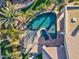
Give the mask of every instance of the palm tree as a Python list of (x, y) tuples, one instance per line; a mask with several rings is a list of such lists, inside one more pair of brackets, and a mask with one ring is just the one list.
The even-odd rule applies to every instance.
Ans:
[(15, 20), (14, 18), (16, 17), (15, 8), (14, 9), (15, 5), (11, 5), (13, 4), (9, 1), (7, 1), (6, 4), (6, 6), (0, 8), (0, 16), (1, 14), (0, 19), (0, 27), (3, 23), (5, 26), (6, 27), (11, 26), (12, 28)]
[(18, 28), (17, 26), (20, 26), (18, 25), (16, 26), (16, 24), (18, 24), (19, 21), (20, 21), (20, 25), (22, 26), (21, 24), (22, 24), (28, 20), (29, 20), (29, 16), (27, 16), (28, 15), (21, 12), (19, 10), (17, 10), (17, 6), (18, 6), (18, 4), (13, 4), (9, 1), (6, 2), (6, 6), (2, 7), (2, 8), (0, 8), (0, 26), (4, 25), (5, 28), (9, 27), (8, 28), (14, 28), (16, 26)]
[[(7, 1), (6, 4), (6, 6), (0, 8), (0, 27), (2, 27), (0, 33), (0, 39), (2, 40), (0, 40), (3, 44), (5, 42), (2, 41), (4, 38), (10, 42), (10, 44), (6, 44), (6, 46), (3, 46), (6, 48), (15, 46), (19, 46), (21, 44), (19, 44), (21, 37), (20, 37), (24, 32), (25, 31), (21, 31), (17, 29), (17, 26), (19, 29), (19, 26), (21, 26), (21, 23), (22, 25), (25, 21), (25, 23), (29, 21), (28, 17), (29, 19), (29, 16), (33, 16), (33, 12), (34, 11), (30, 10), (26, 13), (24, 14), (16, 10), (16, 8), (17, 4), (13, 5), (15, 4), (13, 4), (9, 1)], [(20, 21), (19, 24), (20, 22), (20, 25), (18, 25), (17, 25), (15, 29), (15, 26), (15, 25), (17, 21)], [(4, 35), (2, 35), (3, 32)], [(4, 28), (3, 26), (4, 24)], [(4, 39), (4, 41), (5, 41), (5, 40)], [(14, 49), (14, 48), (13, 47), (13, 49)], [(12, 51), (12, 53), (13, 53), (13, 52)]]
[[(6, 6), (0, 8), (0, 28), (1, 26), (0, 31), (0, 43), (1, 43), (5, 44), (6, 43), (2, 41), (9, 40), (8, 41), (11, 43), (5, 45), (4, 48), (8, 48), (12, 46), (16, 46), (14, 45), (18, 46), (19, 45), (20, 35), (24, 33), (23, 32), (18, 30), (14, 27), (14, 24), (17, 23), (15, 22), (19, 20), (23, 22), (22, 20), (24, 20), (19, 18), (19, 19), (17, 18), (21, 16), (21, 12), (20, 14), (16, 9), (16, 5), (12, 4), (10, 1), (6, 1)], [(18, 39), (16, 40), (17, 42), (15, 45), (15, 41), (13, 40)], [(3, 44), (0, 45), (1, 47), (2, 45)], [(17, 12), (18, 12), (18, 13), (17, 14)], [(4, 40), (4, 39), (5, 39), (6, 40)]]

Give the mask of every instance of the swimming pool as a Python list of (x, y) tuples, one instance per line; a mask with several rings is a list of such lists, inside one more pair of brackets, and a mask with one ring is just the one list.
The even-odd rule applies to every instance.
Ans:
[(41, 29), (41, 32), (40, 30), (41, 35), (45, 40), (49, 40), (49, 35), (48, 37), (47, 33), (45, 29)]
[(52, 38), (53, 39), (55, 39), (57, 36), (57, 17), (55, 13), (51, 12), (47, 12), (43, 13), (39, 15), (38, 15), (33, 19), (31, 20), (33, 21), (30, 21), (27, 27), (29, 30), (33, 30), (36, 31), (41, 29), (44, 28), (46, 29)]

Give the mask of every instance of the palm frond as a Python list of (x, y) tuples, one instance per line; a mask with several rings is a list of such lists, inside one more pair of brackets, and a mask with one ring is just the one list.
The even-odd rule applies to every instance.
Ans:
[(0, 16), (1, 15), (6, 17), (6, 13), (0, 12)]
[(5, 6), (4, 8), (0, 8), (0, 11), (6, 13), (7, 13), (6, 8), (5, 10)]
[(6, 22), (6, 20), (0, 20), (0, 26)]

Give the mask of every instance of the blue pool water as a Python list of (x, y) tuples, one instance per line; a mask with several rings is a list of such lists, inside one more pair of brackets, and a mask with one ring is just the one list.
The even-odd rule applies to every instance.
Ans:
[(55, 13), (51, 12), (45, 12), (47, 13), (43, 13), (37, 16), (33, 19), (32, 19), (31, 23), (30, 21), (27, 27), (29, 30), (38, 30), (44, 28), (46, 29), (52, 38), (53, 39), (55, 39), (57, 36), (57, 17)]
[(41, 36), (44, 37), (45, 40), (49, 40), (49, 36), (47, 35), (46, 30), (43, 30), (42, 28), (41, 32)]

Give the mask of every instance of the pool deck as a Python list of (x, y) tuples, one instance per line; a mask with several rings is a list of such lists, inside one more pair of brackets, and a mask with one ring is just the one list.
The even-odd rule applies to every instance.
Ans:
[(64, 47), (43, 47), (42, 50), (43, 55), (43, 59), (66, 59), (66, 57)]
[(40, 37), (38, 41), (39, 44), (44, 45), (51, 47), (56, 47), (62, 45), (64, 45), (64, 35), (63, 35), (59, 33), (61, 32), (57, 33), (57, 38), (53, 40), (51, 39), (50, 39), (46, 41), (45, 41), (43, 37)]

